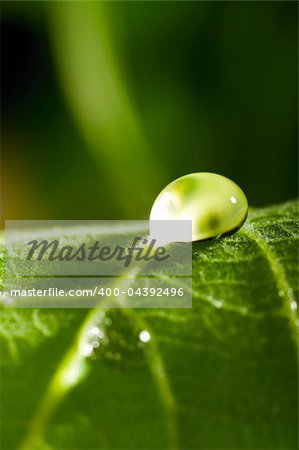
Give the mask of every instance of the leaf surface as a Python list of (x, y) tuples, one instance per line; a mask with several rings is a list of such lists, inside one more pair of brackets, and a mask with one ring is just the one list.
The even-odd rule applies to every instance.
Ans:
[[(0, 329), (1, 345), (1, 388), (3, 423), (1, 436), (3, 449), (89, 449), (208, 449), (295, 450), (297, 446), (298, 339), (297, 328), (298, 212), (296, 202), (252, 211), (244, 227), (233, 235), (223, 239), (193, 244), (193, 309), (114, 310), (46, 309), (34, 310), (2, 308)], [(100, 345), (91, 358), (81, 354), (88, 335), (96, 327), (101, 336)], [(152, 335), (149, 343), (141, 343), (138, 333), (145, 329)]]

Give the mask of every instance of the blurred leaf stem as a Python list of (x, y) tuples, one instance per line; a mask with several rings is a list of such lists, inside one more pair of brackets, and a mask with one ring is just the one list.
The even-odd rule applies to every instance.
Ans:
[(50, 27), (55, 56), (64, 92), (66, 96), (77, 124), (96, 163), (100, 166), (123, 213), (128, 218), (144, 218), (152, 201), (161, 188), (163, 173), (147, 144), (130, 96), (120, 65), (113, 49), (111, 35), (103, 2), (90, 2), (86, 4), (79, 2), (55, 2), (49, 4)]

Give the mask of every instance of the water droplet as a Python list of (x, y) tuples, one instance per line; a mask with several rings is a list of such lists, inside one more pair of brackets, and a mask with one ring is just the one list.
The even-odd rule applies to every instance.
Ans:
[(297, 310), (297, 308), (298, 306), (296, 301), (294, 299), (291, 303), (291, 308), (293, 311)]
[(88, 335), (94, 337), (96, 337), (100, 339), (104, 337), (104, 334), (102, 330), (100, 330), (100, 328), (96, 326), (92, 326), (88, 332)]
[(139, 337), (140, 341), (144, 343), (148, 343), (151, 339), (151, 337), (150, 333), (146, 330), (142, 330), (139, 334)]
[(223, 176), (208, 172), (190, 174), (177, 179), (164, 188), (155, 201), (150, 214), (150, 220), (180, 220), (187, 219), (192, 220), (192, 241), (202, 240), (219, 237), (237, 230), (241, 227), (246, 219), (248, 210), (248, 205), (246, 197), (242, 190), (232, 181)]
[(81, 351), (83, 356), (86, 357), (91, 356), (93, 351), (93, 347), (94, 348), (92, 344), (90, 343), (84, 343), (83, 347), (82, 345), (82, 349)]
[(100, 344), (99, 340), (95, 340), (97, 341), (93, 341), (91, 345), (92, 345), (93, 349), (97, 348), (101, 345)]
[(293, 291), (293, 289), (291, 288), (289, 288), (287, 294), (290, 300), (291, 299), (292, 299), (294, 294)]
[(136, 369), (144, 368), (147, 363), (144, 354), (144, 346), (140, 338), (140, 328), (136, 327), (134, 318), (129, 315), (124, 314), (121, 310), (113, 309), (106, 312), (104, 319), (99, 327), (100, 332), (96, 332), (97, 336), (90, 334), (91, 330), (90, 328), (87, 334), (87, 341), (92, 347), (92, 352), (89, 356), (93, 365), (98, 359), (121, 370)]
[(223, 306), (223, 302), (220, 300), (216, 300), (215, 299), (214, 304), (216, 308), (221, 308)]
[(248, 308), (244, 307), (241, 307), (240, 309), (240, 313), (244, 315), (247, 315), (248, 313)]

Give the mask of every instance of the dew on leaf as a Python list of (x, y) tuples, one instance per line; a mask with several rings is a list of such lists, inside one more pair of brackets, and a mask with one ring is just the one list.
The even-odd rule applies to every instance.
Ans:
[(297, 310), (297, 308), (298, 306), (296, 301), (294, 299), (291, 303), (291, 308), (293, 311)]
[(146, 360), (144, 356), (144, 349), (142, 343), (148, 342), (151, 338), (149, 331), (137, 329), (133, 318), (116, 309), (107, 312), (100, 329), (92, 334), (88, 333), (89, 337), (87, 342), (92, 346), (91, 360), (95, 361), (99, 360), (123, 370), (136, 369), (146, 366)]
[(223, 302), (220, 300), (215, 300), (214, 304), (216, 308), (221, 308), (223, 306)]
[(89, 343), (85, 343), (82, 347), (81, 354), (82, 352), (82, 356), (87, 357), (91, 355), (93, 351), (93, 345)]
[(238, 185), (226, 177), (217, 174), (203, 172), (186, 175), (175, 180), (164, 188), (155, 201), (150, 214), (150, 220), (192, 220), (192, 241), (197, 241), (220, 237), (231, 232), (236, 231), (242, 226), (246, 219), (248, 210), (248, 203), (245, 195)]
[(142, 330), (139, 334), (139, 337), (140, 341), (144, 343), (148, 343), (151, 339), (151, 337), (150, 333), (146, 330)]
[(100, 330), (100, 328), (96, 326), (92, 326), (88, 332), (89, 335), (91, 336), (100, 337), (98, 338), (103, 338), (104, 335), (102, 330)]
[(95, 340), (97, 341), (93, 341), (91, 345), (92, 345), (93, 349), (97, 348), (101, 345), (100, 344), (99, 340)]

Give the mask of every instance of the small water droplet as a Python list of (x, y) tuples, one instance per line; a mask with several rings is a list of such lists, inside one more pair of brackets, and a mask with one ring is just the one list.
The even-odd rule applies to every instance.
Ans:
[(294, 294), (293, 291), (293, 289), (291, 288), (289, 288), (287, 293), (290, 300), (291, 299), (292, 299)]
[(100, 337), (98, 338), (103, 338), (104, 334), (102, 330), (100, 330), (100, 328), (96, 326), (92, 326), (88, 332), (89, 335), (91, 336)]
[(140, 341), (144, 343), (148, 343), (151, 339), (151, 337), (150, 333), (146, 330), (142, 330), (139, 334), (139, 337)]
[(284, 290), (280, 289), (282, 290), (278, 290), (280, 291), (278, 293), (280, 297), (284, 297)]
[(150, 220), (182, 220), (187, 218), (192, 221), (192, 241), (196, 241), (219, 237), (237, 230), (242, 226), (246, 219), (248, 210), (248, 205), (246, 197), (242, 190), (232, 181), (223, 176), (212, 173), (203, 173), (205, 172), (186, 175), (172, 182), (162, 190), (155, 201), (150, 214)]
[(291, 303), (291, 308), (293, 311), (297, 310), (297, 308), (298, 306), (296, 301), (294, 299)]
[(93, 349), (98, 348), (100, 346), (100, 342), (97, 340), (98, 341), (93, 341), (91, 345), (92, 345)]
[(86, 357), (91, 356), (93, 352), (93, 345), (90, 343), (84, 343), (82, 347), (82, 350), (81, 351), (83, 356)]
[(216, 308), (221, 308), (223, 306), (223, 302), (220, 300), (216, 300), (215, 299), (214, 304)]
[(112, 323), (112, 322), (111, 318), (107, 317), (105, 317), (105, 321), (104, 322), (105, 326), (109, 327)]
[(102, 332), (103, 337), (95, 336), (91, 336), (87, 337), (87, 341), (92, 347), (92, 353), (89, 357), (93, 364), (98, 360), (100, 360), (121, 370), (136, 369), (142, 368), (147, 364), (144, 352), (144, 346), (139, 338), (140, 330), (136, 329), (135, 319), (128, 315), (125, 315), (121, 310), (113, 309), (106, 312), (105, 317), (102, 321), (100, 329)]

